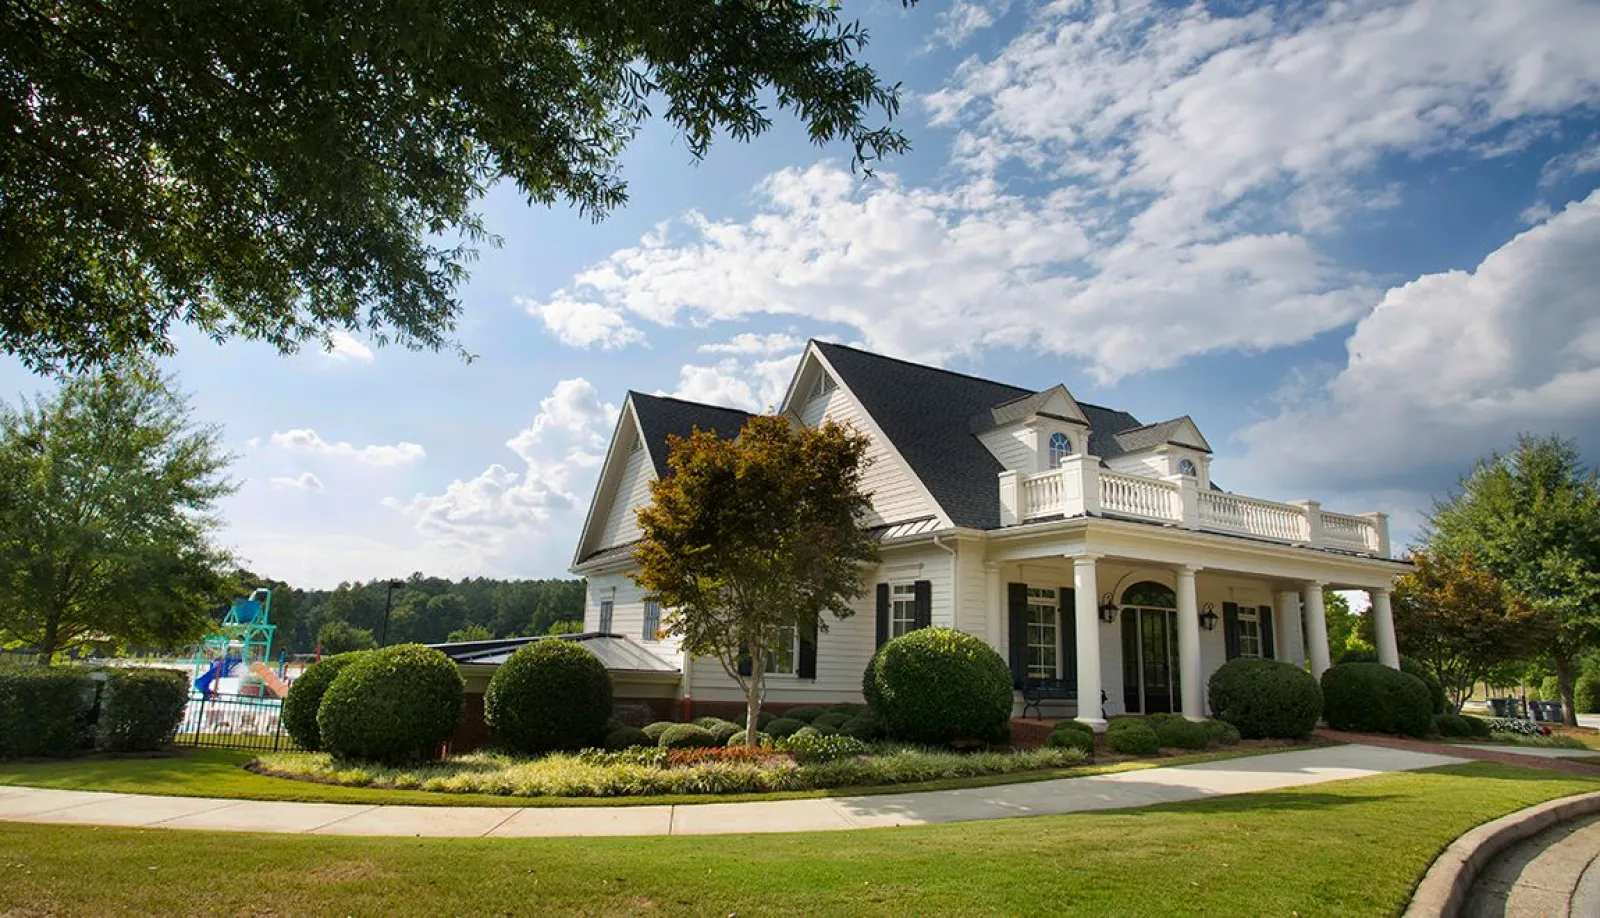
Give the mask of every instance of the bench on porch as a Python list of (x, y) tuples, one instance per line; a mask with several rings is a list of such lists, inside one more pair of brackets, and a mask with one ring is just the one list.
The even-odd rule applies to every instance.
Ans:
[(1020, 690), (1024, 705), (1022, 714), (1025, 718), (1030, 707), (1037, 715), (1042, 716), (1041, 703), (1046, 700), (1056, 700), (1075, 701), (1077, 694), (1075, 685), (1070, 685), (1064, 679), (1047, 678), (1045, 679), (1026, 679), (1022, 681)]

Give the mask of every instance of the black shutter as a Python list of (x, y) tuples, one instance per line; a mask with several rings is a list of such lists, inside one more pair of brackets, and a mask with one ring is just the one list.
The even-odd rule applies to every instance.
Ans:
[(1226, 660), (1233, 660), (1239, 656), (1238, 624), (1238, 604), (1225, 601), (1223, 605), (1223, 620), (1225, 636)]
[(1027, 588), (1025, 583), (1010, 583), (1008, 587), (1009, 625), (1009, 658), (1013, 677), (1014, 687), (1020, 689), (1026, 669), (1026, 648), (1027, 644), (1026, 629)]
[(886, 583), (880, 583), (877, 587), (876, 612), (876, 646), (881, 647), (888, 641), (890, 629), (890, 586)]
[(752, 673), (752, 661), (747, 649), (742, 649), (738, 661), (737, 670), (739, 675), (749, 677)]
[(817, 622), (813, 620), (808, 627), (802, 627), (800, 631), (799, 650), (796, 672), (798, 678), (805, 679), (815, 679), (817, 664), (817, 643), (819, 630)]
[(1273, 626), (1273, 608), (1269, 606), (1260, 606), (1258, 610), (1262, 650), (1262, 656), (1267, 659), (1276, 659)]
[(1059, 625), (1062, 630), (1061, 642), (1063, 657), (1061, 670), (1064, 684), (1068, 692), (1075, 691), (1077, 654), (1076, 649), (1076, 617), (1075, 588), (1059, 587), (1058, 592), (1060, 599)]
[(913, 583), (914, 595), (914, 628), (918, 629), (931, 627), (931, 582), (926, 580), (918, 580)]

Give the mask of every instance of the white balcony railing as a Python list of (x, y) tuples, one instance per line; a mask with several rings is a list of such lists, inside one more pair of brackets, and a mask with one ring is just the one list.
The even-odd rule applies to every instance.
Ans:
[(1353, 515), (1323, 511), (1315, 501), (1284, 503), (1199, 488), (1194, 478), (1183, 476), (1156, 478), (1101, 469), (1094, 457), (1070, 456), (1059, 469), (1033, 474), (1002, 472), (999, 478), (1002, 526), (1058, 517), (1093, 516), (1121, 517), (1196, 530), (1217, 532), (1297, 545), (1389, 557), (1387, 516), (1380, 513)]

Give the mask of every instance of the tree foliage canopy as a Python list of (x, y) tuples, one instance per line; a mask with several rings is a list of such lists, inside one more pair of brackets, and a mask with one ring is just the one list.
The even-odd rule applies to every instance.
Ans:
[(715, 658), (747, 693), (747, 725), (757, 724), (766, 670), (796, 633), (827, 630), (826, 615), (842, 619), (853, 613), (851, 601), (863, 595), (859, 566), (876, 558), (875, 543), (860, 521), (870, 504), (861, 484), (867, 438), (832, 422), (817, 428), (796, 427), (780, 416), (752, 416), (737, 439), (723, 439), (705, 430), (670, 440), (669, 474), (651, 483), (652, 502), (637, 512), (643, 536), (635, 555), (640, 568), (632, 577), (664, 608), (663, 632), (680, 638), (687, 653)]
[(906, 148), (904, 136), (872, 121), (894, 117), (899, 92), (858, 59), (869, 37), (859, 24), (842, 18), (836, 0), (640, 0), (427, 4), (373, 0), (229, 3), (164, 0), (20, 0), (0, 7), (0, 346), (36, 369), (81, 369), (133, 352), (169, 353), (171, 325), (186, 322), (219, 339), (236, 336), (267, 341), (286, 353), (339, 329), (368, 330), (378, 342), (433, 349), (448, 345), (459, 309), (454, 293), (478, 244), (493, 243), (472, 206), (494, 182), (509, 180), (533, 204), (567, 203), (597, 220), (627, 200), (619, 157), (642, 124), (655, 113), (679, 132), (690, 155), (701, 158), (719, 132), (743, 141), (769, 129), (771, 106), (797, 114), (815, 143), (844, 140), (860, 165)]
[(227, 575), (229, 556), (213, 542), (219, 522), (212, 505), (235, 487), (224, 476), (230, 457), (221, 449), (219, 429), (194, 425), (185, 399), (165, 376), (146, 366), (126, 363), (104, 372), (67, 381), (53, 394), (15, 408), (0, 405), (0, 631), (39, 649), (43, 658), (95, 638), (133, 645), (173, 646), (203, 632), (209, 614), (236, 589)]

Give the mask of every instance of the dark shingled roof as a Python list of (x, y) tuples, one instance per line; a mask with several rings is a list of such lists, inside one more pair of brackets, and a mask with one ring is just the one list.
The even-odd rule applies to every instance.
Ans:
[(741, 430), (751, 414), (741, 410), (697, 403), (669, 397), (651, 395), (630, 391), (630, 397), (658, 476), (665, 477), (668, 473), (668, 437), (672, 435), (687, 437), (696, 429), (713, 432), (722, 438), (734, 438)]
[[(1173, 437), (1183, 426), (1187, 416), (1120, 432), (1114, 436), (1124, 452), (1131, 452), (1165, 444), (1171, 442)], [(1206, 451), (1210, 452), (1209, 445), (1206, 444)], [(1206, 443), (1202, 436), (1201, 442)]]
[[(957, 526), (988, 529), (999, 527), (999, 491), (997, 477), (1004, 467), (968, 429), (975, 415), (1031, 395), (1034, 391), (878, 355), (841, 345), (818, 341), (817, 347)], [(1138, 420), (1125, 412), (1079, 402), (1091, 426), (1090, 453), (1103, 459), (1125, 452), (1114, 437), (1117, 432), (1141, 426)]]
[(428, 646), (444, 653), (456, 663), (500, 665), (514, 652), (527, 644), (544, 640), (564, 640), (580, 644), (590, 650), (609, 671), (671, 674), (680, 671), (624, 635), (602, 632), (584, 632), (577, 634), (507, 638), (478, 641), (432, 644)]

